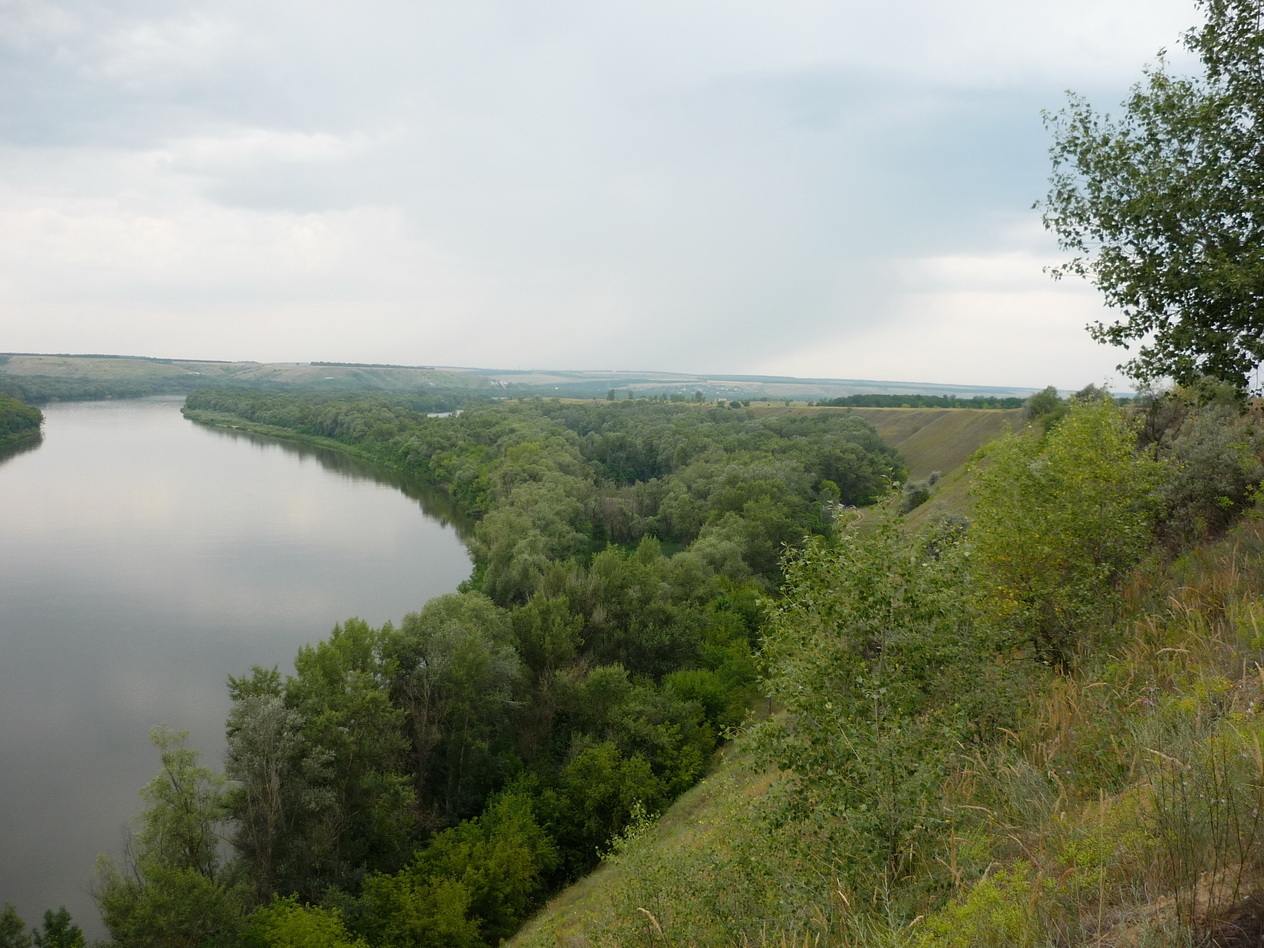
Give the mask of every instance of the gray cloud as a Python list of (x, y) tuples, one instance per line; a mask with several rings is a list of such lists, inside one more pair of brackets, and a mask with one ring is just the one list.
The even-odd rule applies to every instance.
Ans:
[[(1028, 226), (1047, 171), (1039, 108), (1059, 106), (1062, 88), (1075, 87), (1108, 104), (1119, 99), (1157, 48), (1172, 44), (1194, 15), (1184, 2), (1070, 0), (1057, 14), (994, 0), (949, 5), (918, 0), (896, 7), (818, 2), (479, 3), (441, 6), (377, 0), (365, 4), (170, 0), (0, 0), (0, 308), (11, 348), (269, 359), (306, 358), (515, 366), (576, 365), (798, 374), (899, 375), (951, 381), (1078, 384), (1099, 378), (1118, 357), (1076, 344), (1039, 378), (1004, 374), (1039, 372), (1019, 332), (976, 341), (989, 358), (940, 360), (947, 322), (984, 332), (999, 311), (1030, 312), (1076, 336), (1097, 311), (1091, 295), (1054, 289), (1039, 272), (1053, 247)], [(955, 259), (979, 281), (971, 290), (950, 272)]]

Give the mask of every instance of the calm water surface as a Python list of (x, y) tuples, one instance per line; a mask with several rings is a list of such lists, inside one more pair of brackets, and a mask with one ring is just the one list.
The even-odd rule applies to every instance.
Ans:
[(0, 901), (13, 901), (29, 926), (63, 903), (87, 932), (103, 934), (89, 891), (96, 854), (121, 852), (122, 829), (139, 808), (138, 789), (156, 773), (159, 761), (147, 735), (160, 722), (191, 733), (189, 743), (216, 769), (221, 765), (228, 700), (224, 680), (257, 664), (289, 670), (298, 647), (325, 637), (335, 623), (355, 615), (377, 625), (418, 609), (430, 597), (454, 590), (471, 568), (455, 523), (439, 501), (406, 484), (384, 482), (362, 466), (335, 455), (192, 424), (179, 415), (180, 398), (60, 404), (47, 407), (42, 444), (0, 459)]

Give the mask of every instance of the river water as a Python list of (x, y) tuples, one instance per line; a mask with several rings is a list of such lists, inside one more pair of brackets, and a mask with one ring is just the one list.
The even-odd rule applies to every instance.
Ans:
[(456, 520), (438, 497), (378, 474), (339, 455), (195, 424), (180, 416), (181, 398), (57, 404), (45, 408), (44, 438), (38, 446), (0, 456), (0, 903), (13, 902), (29, 926), (62, 904), (89, 935), (104, 934), (89, 892), (97, 853), (121, 854), (124, 827), (139, 809), (138, 789), (158, 771), (158, 757), (147, 736), (158, 723), (190, 732), (189, 744), (216, 770), (222, 765), (228, 674), (245, 674), (254, 663), (290, 672), (298, 646), (323, 639), (337, 622), (356, 615), (376, 626), (420, 608), (429, 597), (453, 591), (471, 568)]

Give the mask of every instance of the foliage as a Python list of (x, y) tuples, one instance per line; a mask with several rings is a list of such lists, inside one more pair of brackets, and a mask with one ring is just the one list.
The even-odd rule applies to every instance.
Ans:
[(164, 726), (151, 731), (151, 740), (160, 752), (162, 771), (140, 793), (147, 806), (142, 812), (136, 837), (137, 857), (142, 871), (149, 865), (191, 870), (206, 877), (215, 876), (219, 866), (217, 825), (225, 816), (223, 801), (224, 778), (198, 763), (199, 753), (184, 746), (189, 732), (175, 732)]
[[(1171, 413), (1165, 429), (1154, 438), (1159, 456), (1168, 461), (1168, 473), (1158, 493), (1163, 510), (1160, 534), (1173, 548), (1220, 535), (1235, 521), (1254, 498), (1264, 477), (1264, 430), (1257, 415), (1246, 414), (1223, 402), (1207, 404), (1197, 411), (1191, 409), (1190, 396), (1174, 393), (1163, 396)], [(1163, 409), (1154, 405), (1151, 414)]]
[(1207, 22), (1184, 36), (1184, 46), (1201, 60), (1204, 75), (1191, 79), (1169, 75), (1163, 58), (1134, 89), (1118, 120), (1096, 113), (1084, 99), (1073, 95), (1066, 109), (1046, 119), (1053, 132), (1051, 188), (1044, 203), (1043, 222), (1075, 256), (1053, 273), (1086, 276), (1122, 314), (1122, 320), (1108, 326), (1099, 323), (1091, 330), (1098, 340), (1139, 350), (1124, 368), (1140, 381), (1170, 377), (1186, 385), (1205, 374), (1228, 383), (1241, 392), (1261, 389), (1256, 369), (1264, 358), (1264, 261), (1259, 224), (1264, 167), (1259, 160), (1260, 127), (1264, 116), (1264, 76), (1258, 67), (1264, 44), (1260, 0), (1198, 0)]
[(21, 442), (38, 436), (43, 419), (42, 413), (37, 409), (16, 398), (8, 397), (0, 390), (0, 447)]
[(233, 782), (226, 801), (235, 819), (234, 847), (255, 883), (258, 898), (263, 904), (271, 900), (279, 879), (296, 880), (305, 869), (296, 831), (306, 813), (320, 808), (323, 797), (318, 782), (325, 760), (306, 744), (302, 731), (303, 717), (286, 703), (279, 673), (255, 667), (250, 678), (228, 678), (233, 703), (227, 723), (227, 751), (225, 757), (225, 775)]
[(128, 946), (175, 946), (231, 943), (242, 925), (243, 893), (220, 867), (218, 826), (227, 815), (224, 806), (224, 779), (198, 763), (199, 755), (184, 745), (188, 733), (157, 727), (150, 736), (160, 753), (162, 771), (140, 792), (146, 804), (140, 817), (125, 873), (105, 856), (98, 861), (95, 896), (104, 922), (117, 945)]
[(451, 821), (454, 815), (469, 815), (488, 796), (499, 770), (498, 762), (507, 754), (508, 717), (522, 676), (521, 662), (511, 640), (510, 616), (479, 593), (447, 595), (430, 600), (420, 613), (407, 614), (399, 630), (390, 632), (385, 647), (392, 666), (391, 694), (397, 707), (403, 710), (413, 749), (412, 769), (421, 807), (433, 810), (441, 821)]
[(213, 945), (231, 945), (242, 928), (244, 903), (240, 892), (223, 882), (209, 878), (192, 869), (167, 866), (152, 867), (140, 878), (125, 878), (111, 863), (99, 863), (98, 868), (98, 887), (95, 894), (104, 922), (116, 944), (128, 948), (177, 948)]
[(285, 682), (285, 703), (301, 717), (305, 755), (311, 768), (306, 780), (318, 789), (303, 817), (303, 861), (286, 890), (314, 898), (327, 884), (351, 884), (367, 871), (395, 867), (407, 859), (409, 838), (415, 821), (413, 787), (401, 760), (407, 745), (402, 731), (404, 712), (392, 704), (389, 691), (395, 665), (385, 652), (390, 629), (377, 630), (355, 618), (335, 627), (328, 640), (301, 648), (295, 659), (295, 675)]
[[(1018, 473), (1037, 475), (1030, 491), (984, 513), (970, 526), (945, 524), (937, 534), (909, 537), (869, 510), (840, 534), (836, 549), (819, 540), (793, 556), (764, 638), (769, 680), (785, 710), (758, 726), (753, 771), (720, 770), (668, 811), (661, 824), (620, 842), (605, 869), (531, 925), (516, 944), (659, 945), (1203, 945), (1255, 943), (1264, 877), (1264, 759), (1260, 756), (1264, 645), (1264, 520), (1239, 520), (1222, 542), (1170, 558), (1137, 554), (1153, 547), (1153, 501), (1179, 495), (1195, 509), (1223, 494), (1221, 472), (1259, 461), (1260, 449), (1243, 436), (1252, 420), (1194, 401), (1183, 402), (1137, 453), (1132, 425), (1101, 395), (1085, 391), (1043, 439), (1026, 432)], [(1054, 668), (1030, 658), (1032, 630), (994, 613), (992, 568), (979, 555), (993, 515), (1009, 521), (1012, 549), (1027, 554), (1049, 522), (1064, 522), (1077, 549), (1098, 529), (1102, 544), (1123, 549), (1098, 608), (1069, 630), (1073, 659)], [(1173, 446), (1182, 430), (1210, 433), (1223, 426), (1223, 444), (1244, 443), (1240, 450), (1185, 451), (1189, 470), (1178, 469)], [(881, 843), (883, 813), (911, 818), (885, 821), (907, 840), (902, 864), (886, 875)], [(893, 721), (923, 700), (929, 708), (879, 742), (874, 722)], [(910, 640), (887, 642), (869, 628), (885, 610)], [(927, 663), (938, 642), (959, 642), (960, 653)], [(941, 571), (942, 589), (914, 576), (926, 566)], [(1062, 581), (1079, 582), (1075, 558)], [(1106, 475), (1132, 470), (1134, 483)], [(731, 780), (732, 790), (699, 797)], [(1060, 595), (1052, 582), (1040, 594)]]
[(374, 945), (436, 946), (493, 944), (512, 933), (543, 893), (557, 860), (557, 848), (537, 819), (531, 794), (511, 791), (493, 798), (482, 815), (435, 835), (426, 846), (418, 850), (409, 865), (393, 875), (379, 874), (367, 878), (360, 896), (350, 903), (356, 926)]
[(349, 620), (297, 656), (292, 677), (264, 668), (230, 679), (227, 767), (236, 888), (220, 868), (192, 879), (167, 872), (158, 885), (104, 875), (121, 940), (137, 937), (135, 918), (166, 924), (144, 899), (187, 886), (189, 905), (237, 905), (237, 928), (246, 924), (245, 905), (259, 906), (248, 937), (283, 942), (282, 930), (341, 940), (341, 929), (372, 944), (489, 944), (509, 934), (552, 888), (589, 870), (637, 814), (659, 811), (701, 776), (724, 729), (739, 725), (757, 694), (755, 655), (764, 621), (757, 598), (780, 584), (782, 552), (808, 535), (829, 533), (835, 505), (871, 502), (903, 471), (894, 453), (859, 418), (833, 413), (757, 417), (748, 411), (641, 399), (589, 404), (538, 401), (473, 405), (453, 417), (429, 418), (402, 396), (305, 396), (220, 390), (190, 396), (189, 411), (332, 442), (446, 490), (477, 522), (471, 544), (476, 570), (460, 593), (435, 599), (394, 627)]
[[(641, 399), (591, 404), (536, 401), (475, 407), (454, 418), (432, 419), (374, 397), (304, 401), (218, 393), (207, 401), (322, 436), (445, 487), (481, 521), (474, 546), (478, 569), (464, 589), (379, 630), (353, 619), (298, 657), (292, 678), (261, 669), (231, 683), (228, 770), (239, 888), (223, 870), (200, 881), (150, 874), (147, 894), (129, 890), (131, 917), (181, 933), (151, 902), (187, 886), (186, 904), (236, 908), (223, 940), (274, 911), (311, 942), (475, 946), (505, 938), (549, 893), (606, 858), (613, 887), (586, 935), (553, 927), (547, 943), (632, 944), (836, 943), (841, 944), (1090, 943), (1131, 900), (1176, 892), (1168, 922), (1190, 930), (1249, 891), (1257, 846), (1245, 820), (1256, 806), (1256, 727), (1244, 718), (1246, 656), (1264, 647), (1264, 613), (1251, 598), (1263, 549), (1235, 536), (1234, 594), (1201, 587), (1202, 561), (1187, 563), (1148, 595), (1135, 565), (1152, 543), (1157, 506), (1223, 530), (1250, 504), (1260, 449), (1251, 418), (1192, 403), (1161, 409), (1138, 455), (1135, 430), (1105, 394), (1090, 388), (1066, 405), (1055, 393), (1030, 419), (1049, 423), (1003, 442), (982, 462), (976, 522), (940, 523), (914, 536), (886, 504), (830, 522), (839, 504), (876, 497), (901, 471), (864, 425), (837, 412), (779, 416)], [(759, 667), (773, 713), (745, 742), (756, 763), (715, 814), (676, 810), (667, 819), (682, 835), (665, 851), (648, 821), (705, 772), (723, 729), (741, 723), (757, 696)], [(124, 944), (140, 930), (115, 913)], [(1208, 899), (1207, 873), (1226, 884)]]
[(185, 411), (228, 414), (237, 419), (340, 442), (367, 457), (446, 489), (471, 515), (482, 518), (472, 549), (483, 570), (482, 589), (502, 606), (530, 599), (548, 561), (588, 555), (611, 541), (629, 544), (649, 533), (666, 542), (691, 544), (705, 527), (728, 520), (727, 535), (756, 544), (750, 555), (728, 561), (770, 583), (776, 579), (779, 544), (825, 528), (815, 494), (825, 479), (838, 486), (842, 504), (870, 504), (902, 470), (893, 454), (860, 418), (836, 413), (758, 417), (697, 405), (655, 403), (645, 400), (592, 403), (529, 402), (470, 406), (456, 417), (428, 418), (385, 396), (311, 398), (247, 392), (219, 391), (191, 394)]
[(33, 938), (36, 948), (84, 948), (85, 941), (82, 929), (74, 923), (67, 909), (63, 906), (56, 911), (46, 909), (41, 928), (33, 931)]
[(843, 532), (833, 547), (817, 541), (787, 556), (786, 599), (774, 604), (764, 646), (767, 694), (786, 708), (786, 719), (768, 722), (756, 734), (758, 757), (791, 773), (789, 817), (807, 821), (840, 842), (833, 860), (845, 887), (866, 902), (888, 899), (891, 890), (941, 847), (949, 821), (937, 798), (954, 748), (987, 726), (987, 701), (982, 690), (995, 666), (996, 650), (986, 628), (970, 621), (965, 550), (951, 538), (908, 537), (895, 517), (884, 512), (875, 523)]
[(31, 948), (32, 941), (31, 936), (26, 933), (26, 925), (19, 915), (15, 907), (10, 903), (5, 903), (4, 907), (0, 914), (0, 948)]
[(302, 905), (292, 898), (278, 899), (254, 913), (244, 939), (245, 944), (259, 948), (368, 948), (363, 940), (351, 936), (347, 931), (341, 917), (336, 911), (308, 905)]
[(1102, 398), (1075, 401), (1066, 419), (1041, 441), (1022, 433), (995, 441), (975, 475), (976, 516), (971, 531), (975, 552), (975, 572), (985, 612), (998, 627), (1030, 643), (1042, 660), (1057, 663), (1072, 658), (1078, 639), (1108, 614), (1122, 572), (1137, 562), (1148, 548), (1155, 511), (1154, 495), (1161, 473), (1155, 460), (1135, 452), (1135, 430), (1115, 404)]
[(1003, 869), (983, 879), (972, 888), (964, 901), (947, 907), (929, 920), (919, 941), (919, 948), (1032, 948), (1046, 943), (1044, 928), (1038, 914), (1042, 900), (1048, 896), (1048, 886), (1042, 891), (1041, 880), (1032, 880), (1031, 866), (1019, 861), (1011, 869)]

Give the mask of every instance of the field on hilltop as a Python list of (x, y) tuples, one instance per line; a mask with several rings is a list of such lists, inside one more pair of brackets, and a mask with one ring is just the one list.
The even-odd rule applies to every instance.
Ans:
[(189, 360), (100, 355), (0, 354), (0, 388), (33, 402), (61, 399), (85, 399), (185, 393), (209, 387), (284, 388), (341, 391), (422, 391), (436, 389), (492, 392), (499, 386), (480, 376), (425, 367), (324, 363), (269, 363)]
[(925, 478), (936, 470), (945, 475), (960, 468), (980, 447), (1004, 433), (1021, 426), (1021, 409), (997, 410), (964, 408), (942, 409), (856, 408), (849, 409), (872, 424), (881, 438), (903, 454), (911, 479)]
[(438, 388), (459, 391), (582, 398), (674, 396), (707, 401), (733, 399), (803, 402), (861, 393), (952, 396), (1025, 397), (1035, 389), (892, 381), (693, 374), (644, 371), (554, 370), (509, 370), (332, 362), (328, 361), (270, 363), (159, 358), (111, 355), (0, 353), (0, 388), (33, 402), (65, 398), (132, 397), (149, 394), (181, 393), (215, 386), (325, 389), (339, 391), (414, 391)]

